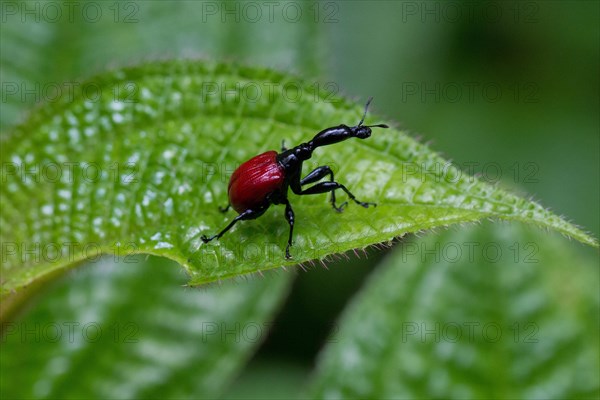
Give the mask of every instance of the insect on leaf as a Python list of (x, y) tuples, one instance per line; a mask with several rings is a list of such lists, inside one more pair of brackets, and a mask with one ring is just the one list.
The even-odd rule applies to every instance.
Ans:
[[(289, 226), (284, 219), (283, 207), (273, 207), (259, 219), (240, 223), (220, 240), (204, 244), (199, 237), (219, 232), (236, 214), (222, 214), (217, 207), (226, 205), (228, 177), (244, 161), (269, 149), (279, 150), (283, 139), (289, 146), (310, 140), (319, 130), (342, 123), (354, 126), (362, 116), (363, 105), (336, 98), (289, 75), (265, 69), (198, 61), (165, 61), (110, 71), (89, 80), (72, 93), (32, 112), (25, 122), (15, 128), (2, 143), (1, 239), (3, 244), (2, 293), (12, 292), (47, 275), (103, 253), (125, 256), (139, 252), (169, 257), (186, 268), (194, 285), (304, 262), (390, 240), (406, 233), (489, 218), (519, 221), (555, 230), (595, 247), (598, 242), (582, 230), (531, 201), (519, 197), (464, 174), (427, 147), (398, 129), (376, 130), (368, 140), (353, 139), (326, 149), (318, 149), (304, 167), (304, 174), (320, 165), (331, 165), (337, 180), (347, 186), (360, 200), (379, 203), (377, 207), (366, 209), (351, 203), (342, 214), (332, 210), (327, 195), (289, 197), (296, 214), (295, 241), (292, 251), (293, 260), (283, 259)], [(293, 83), (300, 90), (293, 99), (281, 88)], [(391, 123), (371, 113), (364, 123)], [(243, 88), (232, 95), (231, 88)], [(340, 192), (340, 202), (348, 199)]]

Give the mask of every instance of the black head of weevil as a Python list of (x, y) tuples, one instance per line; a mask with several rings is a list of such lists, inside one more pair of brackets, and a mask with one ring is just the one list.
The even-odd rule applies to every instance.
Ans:
[[(294, 223), (294, 213), (288, 199), (288, 188), (296, 195), (309, 195), (325, 193), (331, 193), (331, 204), (336, 211), (341, 212), (347, 201), (338, 206), (336, 204), (335, 190), (342, 189), (352, 201), (366, 208), (377, 204), (357, 200), (355, 196), (342, 184), (334, 180), (334, 174), (329, 166), (319, 166), (303, 178), (300, 178), (303, 162), (311, 158), (313, 152), (316, 148), (333, 144), (352, 138), (366, 139), (371, 136), (373, 127), (388, 128), (386, 124), (380, 124), (367, 126), (363, 125), (372, 97), (366, 104), (363, 116), (359, 123), (355, 126), (350, 127), (344, 124), (322, 130), (310, 141), (289, 149), (282, 146), (282, 152), (268, 151), (248, 160), (235, 170), (231, 177), (228, 187), (229, 205), (225, 208), (220, 209), (225, 213), (231, 205), (238, 214), (224, 229), (217, 234), (209, 237), (202, 234), (201, 238), (204, 244), (214, 239), (218, 239), (239, 221), (255, 219), (265, 213), (271, 204), (285, 204), (285, 217), (290, 227), (288, 241), (285, 253), (287, 259), (291, 259), (290, 250), (292, 243)], [(330, 181), (317, 182), (328, 176)], [(302, 187), (310, 184), (315, 184), (305, 188)]]

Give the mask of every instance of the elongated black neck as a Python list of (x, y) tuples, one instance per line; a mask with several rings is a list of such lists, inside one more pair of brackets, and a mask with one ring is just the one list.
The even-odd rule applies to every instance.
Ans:
[(316, 148), (333, 144), (338, 143), (347, 139), (353, 136), (353, 132), (352, 128), (342, 124), (338, 126), (325, 129), (318, 133), (308, 144), (312, 150), (316, 149)]

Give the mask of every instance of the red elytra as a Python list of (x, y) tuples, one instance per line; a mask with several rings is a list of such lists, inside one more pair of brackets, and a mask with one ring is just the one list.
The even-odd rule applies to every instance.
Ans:
[(285, 172), (283, 168), (277, 161), (277, 151), (268, 151), (254, 157), (240, 165), (232, 175), (229, 183), (228, 190), (229, 201), (234, 210), (241, 213), (247, 210), (256, 208), (262, 204), (269, 194), (281, 189), (284, 183)]

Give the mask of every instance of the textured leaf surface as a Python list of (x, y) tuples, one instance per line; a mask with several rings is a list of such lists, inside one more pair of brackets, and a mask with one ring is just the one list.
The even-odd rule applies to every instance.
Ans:
[(215, 398), (266, 336), (271, 316), (289, 288), (291, 274), (274, 274), (240, 284), (234, 282), (202, 289), (182, 288), (187, 278), (166, 259), (153, 258), (146, 262), (138, 255), (118, 264), (107, 258), (78, 269), (70, 278), (58, 281), (25, 317), (5, 324), (0, 357), (1, 398), (181, 398), (188, 397)]
[[(297, 222), (293, 261), (284, 261), (283, 254), (288, 228), (281, 208), (273, 209), (256, 221), (241, 223), (218, 242), (203, 245), (199, 235), (217, 232), (234, 216), (218, 213), (217, 206), (226, 204), (227, 179), (237, 165), (259, 152), (279, 148), (283, 138), (293, 144), (309, 140), (320, 129), (341, 123), (356, 124), (363, 106), (332, 98), (329, 94), (290, 76), (267, 70), (214, 63), (169, 61), (109, 72), (79, 86), (74, 96), (66, 96), (34, 113), (2, 142), (1, 239), (3, 243), (2, 289), (5, 294), (54, 271), (101, 252), (124, 254), (147, 253), (169, 257), (188, 269), (192, 285), (326, 257), (330, 254), (385, 241), (399, 235), (445, 225), (493, 217), (522, 221), (554, 229), (588, 244), (597, 244), (595, 239), (538, 205), (478, 181), (455, 169), (426, 147), (398, 130), (377, 131), (368, 141), (351, 140), (326, 150), (318, 150), (303, 172), (322, 164), (332, 164), (337, 179), (351, 189), (361, 200), (378, 202), (377, 209), (365, 209), (351, 204), (343, 214), (334, 213), (325, 196), (292, 197)], [(386, 122), (379, 117), (369, 116), (366, 122)]]
[(488, 225), (446, 232), (400, 246), (373, 276), (342, 318), (333, 343), (322, 353), (310, 398), (525, 398), (532, 399), (597, 398), (599, 391), (600, 358), (598, 322), (599, 288), (600, 283), (597, 265), (575, 255), (563, 240), (516, 226)]

